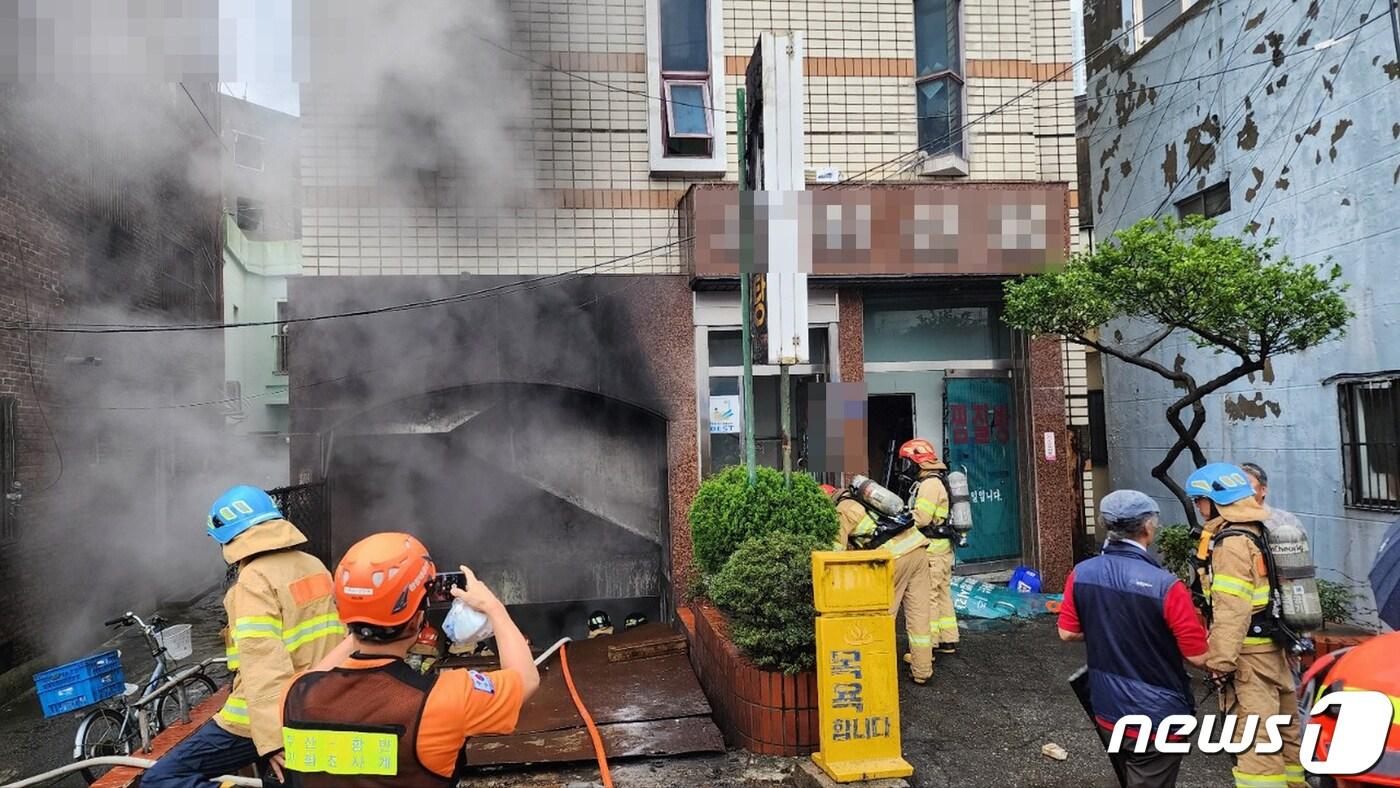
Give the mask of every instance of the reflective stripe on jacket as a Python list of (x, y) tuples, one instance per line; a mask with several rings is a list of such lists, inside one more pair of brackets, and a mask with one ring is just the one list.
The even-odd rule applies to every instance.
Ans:
[[(839, 528), (835, 549), (839, 550), (854, 549), (861, 549), (861, 542), (868, 539), (875, 533), (877, 526), (875, 517), (858, 501), (852, 498), (846, 498), (839, 501), (836, 506), (839, 522)], [(916, 528), (912, 527), (906, 531), (891, 538), (880, 546), (897, 558), (924, 546), (927, 540)]]
[(226, 650), (230, 669), (236, 672), (228, 700), (215, 719), (221, 728), (232, 734), (252, 739), (261, 755), (283, 748), (280, 701), (283, 689), (296, 673), (310, 669), (343, 640), (346, 631), (335, 612), (331, 575), (317, 558), (292, 548), (306, 542), (305, 537), (287, 520), (273, 520), (250, 529), (225, 547), (225, 559), (240, 565), (237, 581), (225, 596), (224, 604), (228, 619)]
[[(1252, 539), (1242, 534), (1219, 539), (1211, 550), (1207, 573), (1202, 582), (1202, 590), (1211, 605), (1211, 620), (1206, 668), (1223, 673), (1234, 672), (1239, 654), (1244, 653), (1260, 653), (1280, 648), (1270, 636), (1249, 636), (1251, 620), (1256, 612), (1264, 610), (1269, 604), (1270, 583), (1263, 554)], [(1262, 526), (1258, 523), (1226, 523), (1217, 520), (1205, 525), (1209, 533), (1218, 533), (1228, 528), (1258, 533)]]
[(518, 674), (508, 670), (484, 673), (462, 669), (439, 670), (424, 677), (401, 660), (358, 654), (334, 669), (304, 673), (291, 682), (283, 700), (285, 759), (290, 788), (376, 788), (389, 785), (418, 786), (455, 785), (454, 776), (465, 742), (474, 735), (511, 733), (515, 728), (523, 701), (523, 687)]

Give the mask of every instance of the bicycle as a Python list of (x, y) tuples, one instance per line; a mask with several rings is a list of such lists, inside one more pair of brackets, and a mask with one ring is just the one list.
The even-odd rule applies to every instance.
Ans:
[[(128, 683), (123, 694), (95, 708), (83, 717), (75, 734), (74, 761), (107, 756), (128, 756), (138, 751), (149, 752), (155, 735), (177, 722), (189, 722), (189, 711), (216, 693), (219, 685), (207, 674), (211, 665), (227, 663), (224, 657), (211, 658), (194, 665), (180, 666), (180, 661), (191, 655), (190, 626), (186, 624), (170, 626), (158, 614), (146, 622), (131, 611), (105, 622), (106, 627), (139, 627), (156, 665), (143, 687)], [(81, 774), (90, 785), (108, 769), (82, 768)]]

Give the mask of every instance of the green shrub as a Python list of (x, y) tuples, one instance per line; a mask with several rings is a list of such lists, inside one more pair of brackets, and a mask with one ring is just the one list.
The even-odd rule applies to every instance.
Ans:
[(1353, 603), (1358, 595), (1344, 584), (1326, 580), (1317, 579), (1317, 587), (1324, 621), (1330, 623), (1347, 623), (1353, 620)]
[(811, 572), (811, 552), (829, 547), (829, 541), (804, 534), (772, 532), (747, 539), (741, 544), (709, 584), (710, 598), (728, 618), (731, 636), (742, 653), (758, 667), (792, 673), (813, 670), (815, 663), (813, 588)]
[(1197, 540), (1192, 537), (1188, 526), (1184, 524), (1174, 524), (1158, 527), (1155, 538), (1157, 550), (1165, 568), (1179, 576), (1189, 586), (1192, 582), (1190, 560), (1197, 546)]
[(689, 511), (695, 560), (704, 573), (712, 575), (718, 572), (740, 544), (751, 536), (775, 532), (809, 535), (828, 546), (833, 543), (838, 529), (837, 516), (829, 499), (812, 478), (803, 474), (793, 474), (791, 487), (786, 486), (781, 471), (758, 467), (755, 485), (749, 486), (744, 466), (732, 466), (703, 482)]

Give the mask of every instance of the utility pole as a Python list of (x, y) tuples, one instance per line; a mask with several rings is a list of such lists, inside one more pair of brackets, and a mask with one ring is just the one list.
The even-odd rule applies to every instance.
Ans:
[(745, 189), (745, 167), (747, 139), (746, 90), (740, 87), (737, 91), (738, 187), (740, 194), (740, 270), (741, 318), (741, 350), (743, 358), (743, 374), (741, 385), (744, 453), (749, 485), (756, 484), (756, 451), (754, 429), (753, 401), (752, 339), (751, 334), (752, 310), (751, 278), (754, 252), (752, 225), (752, 212), (744, 210), (742, 194)]

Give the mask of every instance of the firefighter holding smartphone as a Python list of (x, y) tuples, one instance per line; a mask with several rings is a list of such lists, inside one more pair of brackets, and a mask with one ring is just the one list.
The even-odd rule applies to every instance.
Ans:
[(293, 680), (284, 696), (283, 715), (286, 775), (290, 785), (310, 788), (396, 785), (411, 786), (454, 785), (458, 758), (467, 739), (474, 735), (508, 733), (515, 728), (522, 705), (540, 683), (527, 641), (496, 596), (465, 567), (461, 567), (465, 588), (452, 586), (451, 595), (486, 616), (495, 634), (502, 669), (488, 673), (456, 668), (422, 675), (403, 660), (423, 627), (430, 588), (437, 570), (423, 543), (406, 533), (380, 533), (364, 539), (349, 550), (334, 573), (334, 590), (340, 618), (351, 633), (345, 642), (312, 669)]

